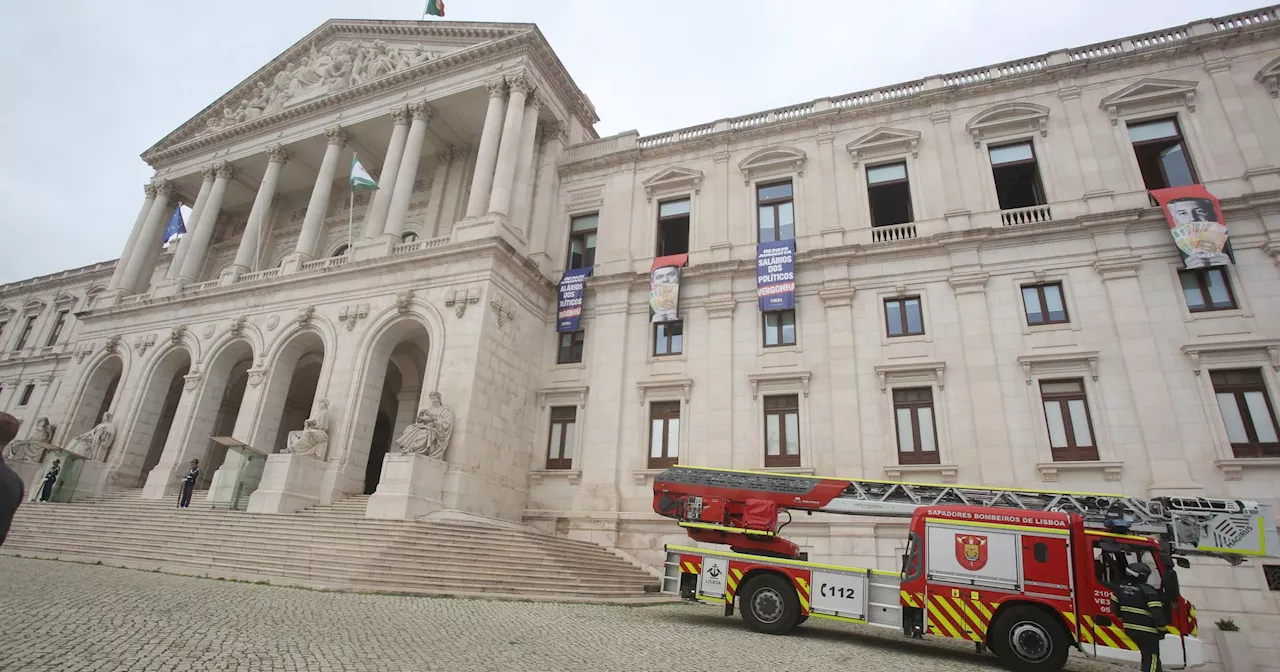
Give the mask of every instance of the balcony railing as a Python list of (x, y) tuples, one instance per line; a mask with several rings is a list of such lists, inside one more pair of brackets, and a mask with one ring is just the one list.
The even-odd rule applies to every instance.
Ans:
[(273, 278), (280, 274), (280, 268), (271, 268), (242, 275), (237, 278), (236, 284), (258, 281)]
[(422, 250), (433, 249), (447, 245), (451, 239), (450, 235), (431, 239), (419, 240), (397, 244), (392, 248), (391, 255), (397, 255), (404, 254)]
[(893, 242), (918, 238), (918, 233), (915, 223), (900, 224), (880, 227), (876, 227), (872, 229), (872, 243), (878, 243)]
[(300, 270), (305, 271), (325, 269), (349, 263), (350, 257), (346, 255), (332, 257), (306, 262), (301, 265)]
[(1036, 223), (1052, 221), (1052, 213), (1049, 205), (1039, 205), (1023, 208), (1004, 210), (999, 214), (1003, 226), (1011, 226), (1023, 224)]
[(215, 279), (209, 281), (188, 285), (182, 288), (182, 295), (194, 294), (218, 286), (219, 280)]

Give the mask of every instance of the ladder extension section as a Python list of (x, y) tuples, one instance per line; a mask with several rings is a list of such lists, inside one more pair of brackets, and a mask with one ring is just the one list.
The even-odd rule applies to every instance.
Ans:
[(654, 479), (656, 496), (660, 485), (669, 496), (690, 495), (721, 497), (731, 500), (766, 499), (784, 508), (852, 515), (909, 517), (921, 506), (964, 505), (1079, 514), (1090, 528), (1103, 528), (1107, 522), (1124, 518), (1135, 533), (1170, 537), (1170, 543), (1181, 552), (1220, 555), (1268, 555), (1277, 551), (1276, 526), (1271, 507), (1254, 501), (1188, 497), (1141, 498), (1124, 495), (1024, 489), (802, 476), (757, 472), (678, 466), (668, 469)]

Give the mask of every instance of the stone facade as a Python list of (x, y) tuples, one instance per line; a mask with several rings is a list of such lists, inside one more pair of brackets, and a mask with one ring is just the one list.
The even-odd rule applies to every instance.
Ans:
[[(374, 487), (383, 449), (437, 389), (456, 415), (440, 501), (445, 507), (534, 524), (548, 531), (609, 545), (652, 565), (680, 534), (650, 511), (654, 404), (679, 410), (666, 452), (687, 464), (880, 478), (1152, 495), (1184, 494), (1280, 501), (1280, 443), (1235, 447), (1215, 394), (1215, 370), (1248, 370), (1274, 406), (1280, 396), (1280, 19), (1275, 8), (641, 137), (633, 132), (597, 139), (592, 108), (532, 25), (331, 21), (144, 154), (157, 171), (120, 265), (105, 264), (0, 287), (6, 327), (0, 406), (29, 421), (47, 414), (63, 437), (86, 431), (107, 408), (115, 410), (118, 432), (103, 482), (81, 486), (90, 491), (147, 485), (147, 496), (170, 496), (189, 458), (208, 454), (208, 437), (226, 435), (273, 454), (325, 396), (332, 419), (322, 475), (303, 487), (319, 502)], [(1221, 201), (1236, 261), (1222, 268), (1230, 299), (1201, 310), (1162, 213), (1146, 192), (1168, 170), (1142, 163), (1130, 133), (1139, 122), (1172, 120), (1194, 179)], [(797, 280), (793, 331), (773, 346), (756, 301), (759, 186), (791, 185)], [(1185, 582), (1205, 624), (1220, 614), (1245, 614), (1258, 621), (1255, 646), (1280, 649), (1280, 606), (1260, 567), (1199, 563)], [(804, 550), (829, 562), (896, 569), (906, 523), (812, 516), (787, 529)], [(658, 354), (649, 306), (649, 273), (659, 242), (661, 204), (689, 200), (679, 352)], [(597, 216), (578, 357), (572, 338), (556, 333), (556, 283), (569, 265), (573, 217)], [(1034, 159), (1033, 203), (1003, 208), (991, 151), (1022, 144)], [(62, 304), (77, 311), (54, 348), (13, 347), (21, 316), (35, 314), (42, 329)], [(886, 225), (869, 193), (869, 170), (897, 164), (906, 170), (894, 204), (908, 214)], [(195, 204), (197, 228), (170, 252), (152, 234), (176, 195)], [(781, 415), (799, 455), (768, 459), (767, 404), (792, 404)], [(1073, 432), (1050, 421), (1042, 382), (1073, 384)], [(1056, 286), (1063, 319), (1030, 319), (1025, 289)], [(383, 184), (353, 199), (344, 177), (353, 150)], [(221, 502), (247, 467), (233, 454), (218, 467), (208, 497)], [(887, 304), (917, 310), (919, 324), (888, 328)], [(28, 381), (41, 390), (21, 407), (16, 400)], [(900, 417), (923, 421), (904, 439)], [(930, 400), (910, 411), (906, 390)]]

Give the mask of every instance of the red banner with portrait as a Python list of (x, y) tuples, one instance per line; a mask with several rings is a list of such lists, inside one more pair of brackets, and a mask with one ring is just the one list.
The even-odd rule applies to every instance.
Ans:
[(1184, 261), (1185, 268), (1190, 269), (1230, 264), (1234, 262), (1225, 221), (1218, 199), (1208, 192), (1203, 185), (1193, 184), (1177, 187), (1149, 191), (1163, 209), (1175, 243)]

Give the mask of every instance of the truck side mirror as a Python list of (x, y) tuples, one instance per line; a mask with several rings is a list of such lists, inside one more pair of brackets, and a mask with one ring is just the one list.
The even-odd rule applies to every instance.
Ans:
[[(1163, 572), (1161, 584), (1163, 593), (1168, 601), (1176, 604), (1180, 598), (1180, 587), (1177, 573), (1172, 568)], [(1180, 557), (1179, 560), (1184, 560)]]
[(1183, 568), (1190, 569), (1191, 565), (1190, 561), (1184, 557), (1175, 557), (1174, 561), (1178, 567)]

